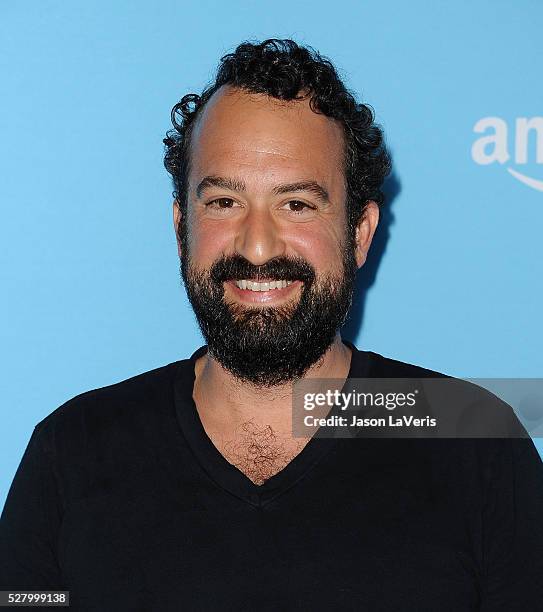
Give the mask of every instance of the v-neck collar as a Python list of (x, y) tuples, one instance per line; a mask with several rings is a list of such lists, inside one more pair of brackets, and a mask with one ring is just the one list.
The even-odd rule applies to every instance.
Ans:
[[(205, 431), (192, 396), (195, 382), (195, 372), (194, 368), (196, 360), (207, 352), (207, 344), (195, 351), (188, 360), (183, 360), (177, 370), (175, 382), (175, 402), (176, 416), (183, 434), (196, 459), (206, 473), (217, 485), (238, 498), (256, 507), (263, 506), (292, 487), (312, 469), (338, 442), (338, 438), (321, 438), (314, 436), (294, 458), (280, 471), (260, 485), (254, 483), (234, 465), (229, 463), (215, 446)], [(352, 352), (350, 368), (345, 385), (350, 378), (363, 377), (368, 373), (369, 355), (366, 351), (360, 351), (349, 341), (343, 340), (344, 344), (351, 348)]]

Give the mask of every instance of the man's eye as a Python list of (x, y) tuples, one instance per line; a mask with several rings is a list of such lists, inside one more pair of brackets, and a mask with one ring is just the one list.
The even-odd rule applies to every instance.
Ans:
[(315, 208), (304, 202), (295, 200), (288, 201), (285, 205), (289, 207), (289, 212), (299, 213), (303, 213), (305, 209), (311, 210), (315, 210)]
[(224, 197), (222, 198), (218, 198), (209, 202), (206, 206), (218, 209), (227, 209), (232, 208), (235, 203), (233, 199)]

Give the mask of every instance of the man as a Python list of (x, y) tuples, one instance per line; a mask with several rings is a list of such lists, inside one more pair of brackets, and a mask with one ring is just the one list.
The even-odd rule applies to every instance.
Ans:
[(187, 95), (172, 110), (174, 129), (166, 136), (166, 166), (175, 182), (174, 220), (184, 283), (206, 343), (190, 357), (109, 387), (88, 392), (67, 402), (37, 425), (12, 485), (1, 520), (1, 589), (66, 589), (76, 610), (455, 610), (542, 610), (543, 532), (543, 467), (530, 439), (353, 439), (292, 436), (294, 385), (316, 379), (422, 378), (442, 375), (356, 348), (339, 335), (351, 303), (357, 269), (364, 264), (378, 222), (383, 183), (391, 164), (370, 109), (354, 100), (327, 59), (290, 41), (268, 40), (258, 44), (244, 43), (222, 60), (215, 82), (199, 96)]

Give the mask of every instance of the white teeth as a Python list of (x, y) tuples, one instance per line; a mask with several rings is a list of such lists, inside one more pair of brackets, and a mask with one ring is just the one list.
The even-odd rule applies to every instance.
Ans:
[(249, 280), (243, 280), (235, 281), (236, 286), (241, 289), (249, 290), (254, 291), (267, 291), (275, 289), (280, 289), (284, 288), (292, 283), (293, 281), (280, 280), (264, 282), (257, 282)]

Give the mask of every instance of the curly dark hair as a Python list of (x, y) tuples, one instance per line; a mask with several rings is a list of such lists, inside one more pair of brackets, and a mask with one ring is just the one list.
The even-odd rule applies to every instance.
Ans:
[(214, 82), (199, 95), (193, 93), (185, 95), (172, 109), (171, 116), (173, 127), (167, 134), (163, 142), (166, 146), (164, 163), (173, 180), (174, 196), (183, 213), (186, 209), (186, 198), (190, 159), (190, 143), (193, 126), (203, 107), (217, 90), (225, 84), (254, 93), (262, 93), (283, 100), (303, 99), (310, 96), (309, 104), (313, 111), (338, 120), (343, 125), (345, 137), (344, 169), (347, 195), (347, 219), (352, 235), (368, 201), (372, 200), (381, 206), (385, 199), (381, 189), (384, 179), (391, 171), (391, 159), (384, 143), (382, 130), (374, 121), (374, 112), (370, 106), (357, 102), (354, 96), (345, 86), (331, 62), (310, 47), (304, 47), (289, 39), (267, 39), (260, 43), (244, 42), (237, 47), (234, 52), (223, 56)]

